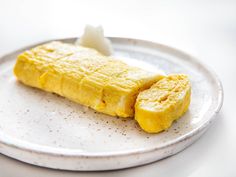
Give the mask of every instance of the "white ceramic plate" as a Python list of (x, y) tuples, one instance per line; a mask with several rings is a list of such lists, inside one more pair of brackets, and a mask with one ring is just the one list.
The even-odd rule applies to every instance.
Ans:
[[(188, 112), (167, 131), (159, 134), (148, 134), (142, 131), (134, 120), (130, 119), (125, 120), (120, 118), (112, 117), (99, 113), (56, 95), (28, 87), (16, 81), (12, 71), (17, 55), (24, 50), (33, 47), (33, 45), (5, 56), (0, 59), (0, 152), (13, 158), (35, 165), (57, 169), (89, 171), (96, 170), (108, 170), (125, 168), (150, 163), (174, 154), (182, 150), (188, 146), (204, 133), (214, 119), (214, 115), (219, 111), (222, 104), (223, 97), (223, 93), (221, 84), (217, 77), (207, 68), (194, 58), (182, 52), (164, 45), (134, 39), (118, 38), (111, 38), (115, 50), (115, 54), (129, 63), (151, 70), (161, 69), (167, 73), (183, 73), (188, 74), (191, 80), (192, 88), (192, 100)], [(64, 39), (65, 42), (74, 42), (76, 39)]]

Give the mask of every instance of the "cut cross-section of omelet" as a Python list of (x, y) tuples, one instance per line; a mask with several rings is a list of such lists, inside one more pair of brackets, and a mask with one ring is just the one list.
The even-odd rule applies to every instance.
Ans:
[(47, 91), (56, 93), (69, 99), (90, 107), (100, 112), (115, 116), (116, 115), (122, 117), (134, 117), (134, 106), (137, 95), (141, 91), (148, 88), (164, 76), (157, 73), (152, 73), (139, 68), (130, 66), (119, 60), (104, 56), (95, 50), (88, 48), (77, 46), (60, 42), (51, 42), (26, 51), (19, 55), (14, 68), (14, 72), (17, 78), (22, 82), (27, 85)]
[(150, 133), (157, 133), (161, 131), (165, 130), (170, 127), (173, 121), (179, 118), (186, 112), (190, 103), (190, 99), (191, 89), (189, 80), (187, 76), (182, 74), (174, 74), (166, 77), (160, 80), (150, 88), (140, 93), (137, 98), (135, 106), (135, 118), (143, 130)]

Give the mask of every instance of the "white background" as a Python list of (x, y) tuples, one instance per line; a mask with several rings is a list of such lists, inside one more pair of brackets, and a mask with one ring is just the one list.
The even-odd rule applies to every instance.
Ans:
[[(123, 170), (108, 172), (99, 172), (85, 173), (58, 171), (33, 166), (14, 160), (0, 154), (0, 177), (16, 176), (20, 177), (33, 176), (41, 177), (64, 176), (70, 177), (71, 176), (136, 176), (193, 177), (236, 177), (236, 119), (235, 114), (236, 106), (236, 1), (231, 0), (194, 0), (190, 1), (184, 0), (165, 0), (161, 1), (147, 0), (132, 0), (120, 1), (104, 0), (96, 1), (88, 0), (84, 1), (66, 0), (40, 0), (36, 1), (32, 0), (0, 0), (0, 56), (29, 44), (45, 40), (66, 37), (73, 37), (78, 36), (82, 33), (84, 24), (103, 25), (106, 36), (116, 36), (143, 39), (165, 44), (180, 49), (197, 57), (216, 71), (223, 83), (225, 95), (224, 105), (216, 120), (204, 136), (190, 147), (182, 152), (172, 157), (145, 166)], [(5, 85), (2, 82), (0, 86)]]

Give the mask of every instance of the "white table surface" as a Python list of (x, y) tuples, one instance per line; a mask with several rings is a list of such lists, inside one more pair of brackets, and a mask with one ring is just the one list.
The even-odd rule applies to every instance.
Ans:
[(137, 38), (154, 41), (175, 47), (191, 54), (197, 57), (202, 61), (213, 68), (219, 76), (223, 84), (225, 96), (224, 104), (218, 118), (204, 135), (195, 143), (190, 147), (174, 156), (145, 166), (123, 170), (106, 172), (70, 172), (53, 170), (29, 165), (7, 157), (0, 154), (0, 177), (7, 177), (16, 176), (20, 177), (33, 176), (41, 177), (66, 176), (68, 177), (73, 176), (143, 176), (147, 177), (158, 176), (168, 177), (172, 176), (179, 177), (223, 177), (236, 177), (236, 119), (235, 115), (236, 101), (236, 1), (231, 0), (194, 0), (190, 1), (184, 0), (165, 0), (161, 1), (149, 0), (137, 0), (115, 1), (107, 0), (96, 1), (88, 0), (84, 1), (68, 0), (40, 0), (36, 1), (30, 0), (0, 0), (0, 56), (19, 48), (33, 43), (49, 39), (78, 36), (82, 33), (84, 24), (103, 25), (106, 36), (115, 36)]

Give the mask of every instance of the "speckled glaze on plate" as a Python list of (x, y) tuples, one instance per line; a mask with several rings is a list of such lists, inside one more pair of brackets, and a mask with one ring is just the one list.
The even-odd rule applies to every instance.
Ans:
[[(124, 119), (108, 116), (82, 106), (59, 96), (36, 89), (28, 87), (16, 81), (12, 71), (17, 55), (33, 45), (0, 58), (0, 152), (15, 159), (35, 165), (57, 169), (86, 171), (119, 169), (136, 166), (149, 163), (172, 155), (184, 149), (200, 137), (209, 126), (214, 119), (214, 115), (220, 110), (223, 100), (223, 92), (221, 84), (218, 78), (206, 67), (194, 58), (178, 50), (159, 44), (135, 39), (119, 38), (110, 38), (114, 47), (115, 53), (114, 55), (124, 60), (128, 63), (142, 67), (151, 70), (161, 69), (167, 73), (184, 73), (189, 75), (192, 86), (192, 100), (188, 112), (167, 131), (157, 134), (148, 134), (142, 131), (134, 120), (130, 119)], [(75, 38), (63, 39), (64, 42), (74, 42)]]

